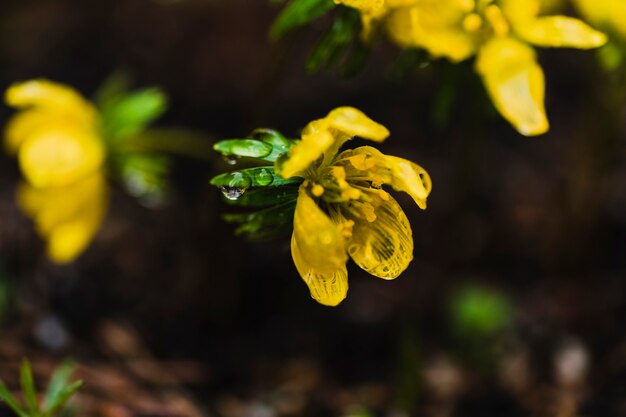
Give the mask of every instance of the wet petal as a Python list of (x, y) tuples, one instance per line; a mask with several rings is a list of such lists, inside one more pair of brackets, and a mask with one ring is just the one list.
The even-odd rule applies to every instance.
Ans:
[(293, 237), (301, 251), (301, 259), (317, 273), (325, 274), (332, 273), (344, 267), (347, 260), (344, 237), (339, 229), (306, 192), (305, 187), (301, 185), (294, 215), (294, 228)]
[(105, 155), (105, 151), (100, 139), (88, 130), (76, 128), (70, 124), (60, 123), (47, 124), (37, 131), (32, 133), (22, 145), (19, 154), (19, 160), (22, 171), (30, 183), (37, 187), (60, 186), (67, 185), (98, 169), (102, 165)]
[(549, 127), (545, 111), (544, 102), (545, 82), (543, 72), (537, 62), (533, 49), (525, 44), (511, 38), (495, 38), (486, 44), (480, 51), (476, 64), (476, 69), (481, 76), (489, 94), (497, 110), (522, 134), (528, 136), (538, 135), (546, 132)]
[(300, 248), (299, 248), (295, 234), (292, 236), (291, 245), (292, 256), (295, 265), (300, 275), (309, 288), (312, 298), (324, 305), (331, 306), (337, 306), (342, 300), (346, 298), (348, 287), (347, 271), (344, 263), (341, 267), (336, 270), (327, 272), (320, 272), (306, 261)]
[(333, 144), (335, 139), (328, 129), (327, 123), (322, 119), (309, 123), (302, 132), (302, 140), (290, 149), (289, 153), (278, 159), (275, 168), (276, 172), (284, 178), (289, 178), (297, 175), (308, 168), (311, 164), (323, 155)]
[(340, 107), (331, 111), (325, 119), (331, 127), (341, 132), (350, 137), (356, 136), (378, 142), (382, 142), (388, 137), (390, 133), (387, 128), (371, 119), (358, 109), (351, 107)]
[(352, 181), (362, 179), (377, 183), (390, 185), (397, 191), (405, 192), (411, 196), (420, 208), (425, 209), (427, 198), (432, 189), (432, 181), (427, 172), (420, 166), (408, 160), (401, 158), (384, 154), (372, 147), (363, 146), (342, 154), (342, 158), (347, 158), (350, 164), (345, 167), (349, 174), (347, 178)]
[(535, 19), (517, 28), (518, 34), (525, 40), (538, 46), (551, 47), (571, 47), (583, 49), (594, 48), (601, 46), (608, 40), (604, 34), (593, 29), (588, 25), (577, 19), (564, 16), (551, 16)]
[(387, 193), (381, 190), (373, 190), (367, 193), (374, 208), (375, 220), (371, 221), (362, 218), (352, 217), (354, 224), (351, 237), (348, 242), (348, 252), (351, 258), (365, 271), (375, 276), (385, 279), (394, 279), (406, 269), (413, 258), (413, 242), (410, 224), (402, 209), (394, 199)]

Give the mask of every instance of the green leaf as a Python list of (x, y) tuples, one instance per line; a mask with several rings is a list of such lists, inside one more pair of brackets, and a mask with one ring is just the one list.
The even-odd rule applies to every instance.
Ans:
[(226, 202), (230, 204), (246, 207), (260, 207), (281, 204), (288, 202), (292, 202), (296, 200), (298, 196), (298, 186), (285, 186), (281, 187), (269, 187), (253, 189), (244, 192), (240, 197), (235, 200), (231, 200), (225, 199)]
[(74, 366), (72, 362), (68, 360), (66, 360), (56, 369), (51, 378), (45, 394), (42, 407), (44, 411), (48, 411), (57, 400), (59, 396), (68, 382), (74, 370)]
[(43, 417), (52, 417), (61, 411), (62, 411), (66, 404), (76, 391), (83, 385), (83, 381), (79, 380), (63, 388), (55, 397), (54, 401), (50, 405), (49, 409), (44, 412)]
[(101, 108), (105, 136), (115, 144), (115, 141), (129, 137), (140, 132), (148, 125), (163, 114), (167, 107), (167, 96), (159, 88), (147, 88), (136, 92), (130, 93), (109, 101), (107, 105)]
[(4, 383), (0, 379), (0, 400), (6, 403), (13, 412), (20, 417), (29, 417), (28, 413), (20, 407), (16, 399), (13, 395), (7, 388)]
[(263, 158), (264, 161), (271, 162), (275, 162), (279, 156), (289, 151), (298, 141), (285, 138), (280, 132), (267, 128), (254, 129), (250, 136), (272, 146), (273, 148), (271, 153)]
[(122, 71), (118, 71), (110, 75), (99, 88), (95, 95), (95, 101), (98, 107), (102, 109), (107, 108), (128, 94), (131, 86), (131, 79), (128, 73)]
[(271, 144), (265, 143), (259, 140), (251, 139), (228, 139), (217, 142), (213, 147), (214, 150), (226, 156), (232, 156), (256, 158), (262, 158), (267, 156), (272, 153), (273, 147)]
[(297, 28), (305, 25), (322, 16), (335, 7), (333, 0), (292, 0), (281, 12), (274, 21), (269, 32), (270, 39), (277, 40), (286, 33)]
[(27, 408), (31, 416), (35, 416), (39, 414), (38, 407), (36, 389), (33, 378), (32, 370), (29, 361), (23, 358), (22, 364), (20, 370), (20, 378), (21, 386)]
[(225, 214), (223, 217), (225, 221), (232, 223), (240, 223), (240, 226), (235, 230), (235, 234), (240, 235), (246, 235), (251, 239), (260, 239), (270, 237), (287, 231), (292, 227), (295, 208), (295, 201), (287, 203), (251, 213), (235, 214)]
[(329, 68), (337, 64), (346, 48), (350, 45), (358, 28), (359, 22), (358, 11), (348, 8), (342, 8), (335, 18), (330, 28), (322, 38), (308, 59), (306, 66), (307, 71), (311, 72), (315, 72), (322, 68)]
[(273, 166), (268, 166), (264, 167), (258, 167), (250, 168), (224, 173), (216, 176), (210, 180), (211, 184), (218, 187), (236, 187), (246, 189), (253, 187), (274, 187), (293, 184), (298, 184), (302, 182), (302, 178), (296, 177), (285, 179), (276, 174)]
[(138, 199), (145, 205), (149, 207), (157, 207), (165, 202), (168, 186), (167, 177), (170, 171), (170, 159), (163, 155), (151, 153), (125, 153), (116, 157), (115, 162), (115, 167), (122, 179), (125, 187), (129, 194)]

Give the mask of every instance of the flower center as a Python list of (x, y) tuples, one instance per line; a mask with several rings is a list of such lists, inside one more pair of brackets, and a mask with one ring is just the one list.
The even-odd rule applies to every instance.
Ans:
[(461, 23), (464, 30), (469, 33), (486, 36), (494, 35), (499, 36), (507, 36), (511, 28), (500, 7), (496, 4), (494, 0), (457, 0), (458, 7), (466, 13), (463, 18)]

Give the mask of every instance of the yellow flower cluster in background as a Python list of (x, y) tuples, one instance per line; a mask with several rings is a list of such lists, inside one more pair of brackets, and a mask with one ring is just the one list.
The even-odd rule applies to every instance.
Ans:
[(38, 233), (46, 240), (48, 257), (58, 263), (69, 263), (85, 250), (99, 229), (105, 214), (108, 203), (108, 189), (103, 168), (106, 155), (105, 145), (99, 133), (99, 115), (94, 106), (71, 88), (45, 80), (33, 80), (12, 85), (5, 93), (6, 104), (19, 110), (8, 123), (5, 133), (5, 145), (7, 152), (17, 156), (25, 181), (18, 189), (18, 203), (21, 209), (34, 220)]
[(585, 19), (591, 23), (601, 28), (605, 28), (617, 34), (626, 40), (626, 0), (573, 0), (575, 5)]
[(370, 274), (385, 279), (394, 279), (406, 269), (413, 258), (413, 244), (411, 227), (405, 214), (394, 198), (381, 188), (386, 183), (396, 190), (408, 193), (422, 210), (426, 208), (426, 200), (431, 190), (431, 179), (423, 168), (405, 159), (386, 155), (369, 146), (338, 152), (342, 145), (355, 136), (378, 142), (385, 140), (390, 133), (386, 128), (370, 119), (360, 111), (351, 107), (341, 107), (332, 111), (324, 118), (309, 123), (302, 132), (302, 140), (276, 162), (276, 172), (284, 178), (296, 176), (304, 178), (296, 203), (291, 244), (292, 256), (297, 270), (309, 288), (313, 298), (322, 304), (333, 306), (338, 304), (346, 297), (348, 286), (346, 264), (348, 257)]
[[(400, 46), (410, 48), (423, 48), (436, 57), (444, 57), (455, 63), (476, 56), (476, 70), (482, 78), (486, 88), (497, 110), (523, 135), (532, 136), (544, 133), (550, 128), (544, 106), (545, 83), (543, 71), (537, 61), (535, 51), (531, 45), (545, 47), (571, 47), (583, 49), (599, 47), (606, 42), (606, 36), (577, 19), (565, 16), (541, 16), (542, 0), (336, 0), (334, 2), (358, 9), (362, 17), (364, 38), (370, 38), (373, 27), (382, 26), (390, 39)], [(606, 0), (606, 3), (617, 4), (623, 0)]]

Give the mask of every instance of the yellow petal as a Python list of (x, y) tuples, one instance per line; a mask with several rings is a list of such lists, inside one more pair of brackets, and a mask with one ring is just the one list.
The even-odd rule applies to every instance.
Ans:
[(494, 38), (480, 50), (476, 64), (476, 69), (481, 76), (489, 94), (497, 110), (522, 134), (528, 136), (538, 135), (546, 132), (549, 127), (545, 112), (544, 101), (545, 82), (543, 72), (537, 62), (533, 49), (525, 44), (511, 38)]
[(295, 234), (292, 236), (291, 245), (292, 256), (295, 265), (300, 275), (309, 288), (312, 298), (324, 305), (331, 306), (337, 306), (342, 300), (346, 298), (348, 287), (347, 271), (344, 263), (341, 267), (334, 271), (326, 272), (319, 272), (314, 267), (307, 263), (304, 256), (298, 245)]
[[(432, 181), (427, 172), (420, 166), (408, 160), (401, 158), (384, 154), (372, 147), (364, 146), (346, 152), (340, 156), (349, 160), (349, 165), (345, 165), (348, 173), (347, 179), (352, 181), (366, 179), (375, 183), (387, 184), (392, 186), (397, 191), (405, 192), (411, 196), (420, 208), (425, 209), (427, 199), (432, 189)], [(365, 159), (358, 158), (365, 155)]]
[(472, 56), (476, 50), (476, 41), (472, 35), (462, 30), (461, 22), (464, 11), (446, 4), (428, 2), (426, 3), (418, 3), (414, 6), (395, 9), (386, 17), (386, 28), (390, 38), (399, 46), (408, 48), (419, 47), (424, 48), (435, 57), (445, 57), (455, 62), (459, 62)]
[(519, 35), (525, 40), (538, 46), (551, 47), (572, 47), (582, 49), (596, 48), (606, 43), (607, 39), (604, 34), (593, 29), (588, 25), (577, 19), (564, 16), (552, 16), (535, 19), (516, 28)]
[(575, 0), (574, 2), (581, 14), (585, 17), (586, 21), (603, 28), (612, 29), (616, 31), (626, 39), (626, 0)]
[(387, 193), (381, 190), (372, 190), (366, 193), (374, 207), (375, 221), (370, 221), (362, 218), (352, 217), (354, 224), (351, 238), (348, 242), (348, 253), (355, 263), (367, 272), (375, 276), (385, 279), (394, 279), (406, 269), (413, 258), (413, 246), (412, 233), (409, 221), (398, 203)]
[(541, 0), (501, 0), (500, 4), (503, 14), (508, 20), (514, 24), (524, 22), (535, 19), (541, 11)]
[(15, 155), (21, 145), (28, 137), (32, 132), (38, 130), (44, 125), (54, 120), (55, 115), (48, 112), (33, 109), (19, 112), (10, 119), (5, 129), (5, 150), (11, 155)]
[(57, 123), (53, 124), (47, 124), (37, 131), (32, 133), (22, 145), (19, 152), (19, 161), (23, 173), (30, 183), (37, 187), (63, 186), (71, 183), (98, 169), (102, 165), (105, 155), (104, 148), (99, 138), (89, 131), (75, 127), (70, 123)]
[(108, 203), (108, 188), (103, 173), (98, 172), (80, 181), (67, 187), (48, 188), (36, 188), (28, 184), (22, 184), (18, 189), (18, 204), (22, 210), (34, 220), (38, 234), (46, 240), (48, 256), (57, 263), (65, 263), (70, 262), (83, 252), (99, 229), (105, 214)]
[(284, 178), (289, 178), (299, 174), (325, 153), (333, 144), (335, 140), (334, 136), (329, 132), (327, 122), (323, 119), (319, 119), (308, 124), (303, 131), (301, 141), (291, 148), (289, 152), (285, 157), (278, 160), (276, 164), (276, 172)]
[(337, 108), (331, 111), (325, 119), (329, 126), (341, 132), (350, 137), (356, 136), (378, 142), (382, 142), (388, 137), (390, 133), (387, 128), (371, 119), (358, 109), (346, 106)]
[(376, 10), (381, 8), (384, 6), (385, 0), (334, 0), (334, 4), (340, 4), (357, 9), (362, 12), (369, 13)]
[(76, 91), (66, 86), (43, 79), (37, 79), (13, 84), (7, 90), (5, 94), (5, 102), (10, 106), (20, 108), (36, 106), (56, 111), (60, 110), (64, 111), (78, 109), (83, 110), (91, 107)]
[(293, 237), (301, 251), (302, 260), (318, 273), (326, 274), (331, 273), (345, 266), (347, 259), (344, 238), (340, 230), (318, 206), (314, 200), (307, 194), (305, 187), (301, 187), (297, 201), (294, 216), (294, 226)]

